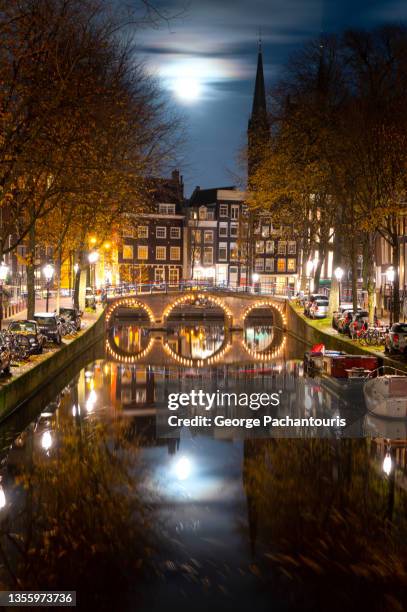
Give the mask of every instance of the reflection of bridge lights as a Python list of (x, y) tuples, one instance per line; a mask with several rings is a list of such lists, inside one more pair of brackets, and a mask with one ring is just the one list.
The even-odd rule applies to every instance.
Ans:
[(175, 473), (179, 481), (180, 480), (186, 480), (190, 476), (192, 469), (191, 461), (186, 457), (181, 457), (175, 464)]
[(94, 389), (93, 388), (90, 392), (86, 401), (86, 408), (87, 412), (91, 413), (94, 409), (97, 399), (97, 395)]
[(2, 485), (0, 483), (0, 509), (3, 509), (6, 505), (6, 498), (4, 490)]
[(202, 359), (196, 359), (183, 357), (179, 355), (172, 350), (167, 342), (163, 342), (163, 347), (166, 352), (174, 361), (183, 366), (190, 367), (202, 367), (213, 364), (219, 361), (231, 347), (230, 342), (225, 343), (223, 347), (215, 354), (210, 357)]
[(145, 357), (150, 351), (152, 347), (154, 342), (154, 338), (151, 338), (146, 348), (134, 355), (122, 355), (113, 349), (108, 338), (106, 341), (106, 347), (108, 354), (114, 358), (117, 361), (121, 363), (132, 364)]
[(389, 452), (387, 452), (383, 461), (382, 468), (384, 472), (387, 476), (389, 476), (392, 470), (393, 465), (392, 464), (392, 460), (391, 456)]
[(44, 431), (41, 438), (41, 445), (44, 450), (47, 451), (52, 447), (53, 442), (52, 437), (50, 431)]
[(269, 361), (279, 356), (283, 350), (285, 346), (286, 342), (286, 337), (283, 337), (280, 345), (273, 350), (265, 351), (258, 351), (249, 347), (243, 339), (241, 342), (244, 348), (251, 356), (260, 361)]

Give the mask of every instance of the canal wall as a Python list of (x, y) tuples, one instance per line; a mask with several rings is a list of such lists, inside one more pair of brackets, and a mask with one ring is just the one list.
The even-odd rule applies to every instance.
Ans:
[(312, 325), (305, 316), (295, 310), (294, 305), (287, 301), (287, 309), (286, 313), (287, 321), (287, 333), (292, 336), (310, 346), (317, 343), (323, 343), (327, 349), (342, 351), (350, 354), (359, 355), (364, 354), (377, 356), (381, 360), (380, 364), (407, 371), (407, 364), (391, 358), (379, 351), (371, 351), (356, 343), (350, 342), (338, 335), (332, 335), (317, 328)]
[(0, 388), (0, 422), (8, 416), (21, 404), (29, 399), (60, 374), (64, 370), (80, 359), (81, 355), (103, 339), (105, 331), (104, 310), (96, 321), (95, 321), (77, 337), (67, 344), (62, 345), (58, 351), (46, 355), (35, 365), (20, 375), (18, 374)]

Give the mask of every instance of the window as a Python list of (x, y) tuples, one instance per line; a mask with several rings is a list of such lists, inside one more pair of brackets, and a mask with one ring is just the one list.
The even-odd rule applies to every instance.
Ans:
[(288, 254), (296, 254), (296, 241), (289, 241), (288, 244)]
[(237, 237), (238, 235), (238, 224), (234, 223), (233, 222), (230, 226), (230, 236), (233, 237)]
[(159, 226), (157, 227), (156, 228), (156, 238), (165, 239), (167, 234), (167, 228), (164, 226)]
[(204, 243), (209, 244), (207, 243), (211, 244), (213, 241), (213, 234), (212, 230), (205, 230), (204, 233)]
[(227, 217), (228, 215), (228, 205), (226, 204), (221, 204), (219, 208), (219, 216), (222, 217)]
[(170, 259), (179, 261), (180, 259), (180, 247), (170, 247)]
[(213, 262), (213, 248), (211, 247), (204, 247), (204, 252), (203, 263), (206, 264), (212, 264)]
[(155, 267), (154, 270), (154, 279), (156, 283), (160, 283), (165, 282), (165, 269), (162, 267)]
[(179, 281), (179, 269), (177, 268), (169, 268), (169, 283), (172, 284), (177, 284)]
[(175, 204), (159, 204), (159, 213), (161, 214), (174, 215), (175, 213)]
[(264, 241), (262, 240), (257, 240), (255, 245), (255, 249), (256, 253), (260, 254), (264, 253)]
[(268, 271), (274, 271), (274, 259), (272, 258), (266, 258), (265, 261), (265, 270)]
[(278, 244), (278, 254), (281, 255), (285, 255), (286, 253), (286, 241), (279, 241)]
[(137, 258), (141, 260), (145, 260), (148, 259), (148, 247), (146, 246), (138, 246), (137, 253)]
[(238, 219), (239, 215), (239, 205), (232, 205), (231, 208), (231, 219)]
[(285, 272), (286, 270), (286, 260), (283, 258), (279, 258), (277, 261), (277, 271), (280, 272)]
[(123, 259), (132, 260), (133, 260), (133, 247), (132, 245), (124, 244), (123, 247)]
[(164, 246), (157, 246), (156, 249), (156, 260), (165, 260), (166, 258), (166, 247)]
[(189, 215), (190, 219), (197, 220), (198, 216), (197, 212), (195, 210), (191, 210)]
[(181, 237), (181, 228), (179, 227), (171, 227), (170, 230), (170, 238), (173, 239), (180, 239)]
[(199, 208), (199, 219), (202, 220), (206, 220), (207, 216), (207, 210), (205, 206), (203, 206)]
[(238, 251), (237, 244), (235, 243), (231, 243), (230, 246), (230, 261), (235, 260), (235, 262), (238, 258)]
[(148, 238), (148, 226), (139, 226), (138, 229), (138, 238)]
[(267, 240), (266, 243), (266, 253), (271, 254), (275, 253), (274, 252), (274, 241), (272, 240)]
[(256, 224), (254, 227), (254, 234), (260, 234), (261, 232), (261, 225), (257, 223)]
[(219, 256), (219, 260), (222, 261), (226, 261), (227, 259), (228, 250), (227, 247), (227, 243), (223, 242), (224, 243), (219, 243), (219, 252), (218, 250)]
[(201, 240), (201, 231), (199, 230), (194, 229), (191, 233), (191, 240), (193, 244), (200, 244)]
[(255, 259), (255, 271), (260, 272), (264, 271), (264, 259), (260, 258), (256, 258), (258, 259)]
[(201, 248), (199, 247), (195, 247), (193, 251), (193, 260), (194, 264), (200, 264), (201, 260)]
[(207, 211), (207, 220), (214, 220), (215, 217), (214, 212), (212, 209), (211, 211)]
[(268, 238), (270, 233), (269, 231), (270, 229), (268, 225), (263, 225), (261, 234), (263, 238)]
[(220, 223), (219, 226), (219, 236), (222, 237), (227, 237), (228, 235), (228, 224), (226, 223)]
[(289, 258), (287, 261), (287, 271), (293, 272), (296, 271), (296, 259), (294, 258)]
[(135, 236), (135, 232), (133, 227), (129, 226), (122, 229), (122, 237), (125, 238), (134, 238)]

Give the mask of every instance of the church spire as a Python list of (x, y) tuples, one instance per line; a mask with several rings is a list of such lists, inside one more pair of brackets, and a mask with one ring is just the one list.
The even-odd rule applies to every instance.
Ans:
[(262, 149), (267, 145), (270, 137), (270, 128), (268, 119), (264, 78), (262, 45), (261, 36), (259, 36), (258, 47), (257, 67), (251, 115), (248, 124), (248, 174), (249, 182), (252, 175), (260, 161)]
[(251, 119), (252, 121), (258, 119), (263, 115), (264, 116), (267, 112), (265, 89), (264, 73), (263, 69), (263, 65), (262, 44), (261, 37), (259, 37), (258, 46), (258, 53), (256, 77), (255, 84), (253, 101)]

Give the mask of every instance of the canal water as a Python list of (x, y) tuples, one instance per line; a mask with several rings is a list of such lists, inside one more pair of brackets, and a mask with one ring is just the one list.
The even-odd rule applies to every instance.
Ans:
[[(229, 332), (221, 321), (173, 321), (166, 332), (155, 338), (145, 324), (117, 320), (107, 338), (1, 425), (0, 542), (0, 577), (2, 589), (76, 589), (79, 608), (119, 610), (269, 610), (401, 610), (405, 585), (406, 537), (405, 449), (399, 439), (407, 438), (404, 424), (383, 423), (368, 416), (362, 403), (304, 373), (302, 358), (305, 347), (262, 321), (249, 320), (243, 333)], [(347, 427), (303, 428), (258, 434), (251, 429), (232, 427), (161, 427), (168, 417), (168, 395), (193, 391), (242, 393), (279, 393), (282, 404), (270, 411), (275, 416), (346, 418)], [(248, 408), (228, 407), (226, 417), (247, 416)], [(199, 413), (189, 408), (176, 414), (191, 417)]]

